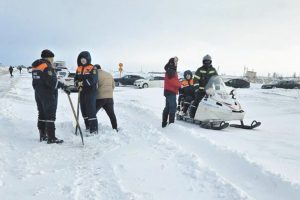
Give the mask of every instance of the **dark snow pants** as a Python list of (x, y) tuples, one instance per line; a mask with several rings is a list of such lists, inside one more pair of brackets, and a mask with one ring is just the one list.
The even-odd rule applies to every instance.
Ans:
[(97, 113), (102, 107), (105, 110), (110, 119), (111, 123), (113, 129), (117, 129), (117, 121), (114, 111), (114, 102), (112, 98), (107, 98), (105, 99), (97, 99), (96, 102), (96, 109)]
[(51, 92), (47, 91), (39, 90), (35, 90), (35, 98), (37, 106), (38, 112), (38, 121), (37, 125), (40, 130), (44, 131), (48, 130), (51, 131), (55, 131), (55, 127), (56, 113), (57, 107), (58, 93), (56, 89), (51, 95)]
[(206, 93), (203, 91), (199, 91), (195, 93), (195, 99), (191, 105), (190, 113), (190, 117), (193, 118), (194, 118), (195, 115), (199, 104), (201, 100), (202, 100)]
[(96, 91), (85, 91), (87, 92), (82, 91), (80, 94), (80, 104), (82, 116), (84, 118), (85, 126), (87, 127), (85, 128), (90, 130), (90, 133), (98, 132), (98, 123), (96, 115)]
[(195, 99), (191, 96), (187, 96), (182, 99), (183, 103), (183, 111), (182, 109), (183, 113), (186, 113), (188, 109), (191, 104), (191, 102)]

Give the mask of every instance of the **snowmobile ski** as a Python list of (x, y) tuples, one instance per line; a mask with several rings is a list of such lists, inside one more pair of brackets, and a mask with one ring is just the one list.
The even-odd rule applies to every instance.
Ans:
[(258, 121), (254, 120), (249, 127), (249, 125), (244, 125), (244, 123), (242, 120), (240, 125), (236, 124), (230, 124), (230, 127), (245, 129), (249, 129), (249, 130), (259, 127), (261, 124), (261, 122), (256, 122)]

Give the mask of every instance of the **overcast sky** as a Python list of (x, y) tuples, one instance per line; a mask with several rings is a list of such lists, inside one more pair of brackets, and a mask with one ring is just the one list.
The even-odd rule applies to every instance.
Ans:
[(134, 71), (142, 69), (146, 71), (160, 71), (171, 56), (179, 56), (179, 70), (190, 69), (195, 70), (202, 65), (202, 57), (206, 54), (210, 54), (213, 59), (213, 64), (222, 73), (238, 75), (243, 73), (243, 66), (256, 70), (260, 75), (276, 71), (288, 76), (295, 72), (300, 73), (300, 1), (296, 0), (174, 0), (153, 0), (149, 1), (137, 0), (106, 0), (0, 0), (0, 62), (4, 64), (22, 64), (29, 65), (40, 56), (41, 49), (49, 48), (56, 54), (55, 60), (66, 60), (68, 67), (76, 68), (76, 59), (80, 51), (87, 50), (91, 52), (93, 64), (98, 63), (107, 69), (117, 68), (118, 62), (123, 62), (125, 70)]

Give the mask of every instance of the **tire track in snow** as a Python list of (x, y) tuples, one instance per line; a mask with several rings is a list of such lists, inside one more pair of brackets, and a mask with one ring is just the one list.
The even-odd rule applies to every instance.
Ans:
[[(181, 146), (166, 137), (164, 132), (168, 129), (163, 129), (153, 125), (161, 123), (147, 110), (147, 112), (143, 109), (134, 105), (134, 101), (129, 103), (117, 103), (118, 107), (122, 107), (124, 109), (118, 111), (119, 116), (122, 116), (121, 119), (126, 119), (126, 121), (133, 121), (140, 126), (131, 127), (126, 123), (123, 128), (128, 128), (126, 131), (131, 135), (130, 137), (135, 139), (139, 138), (145, 140), (150, 141), (150, 145), (152, 145), (154, 149), (164, 155), (167, 158), (174, 157), (178, 165), (179, 173), (185, 176), (192, 184), (190, 192), (194, 191), (198, 194), (204, 195), (206, 199), (251, 199), (251, 197), (246, 195), (242, 190), (240, 190), (232, 184), (227, 181), (213, 171), (206, 167), (198, 156), (181, 148)], [(133, 113), (138, 113), (143, 118), (136, 118)], [(203, 194), (208, 192), (210, 192), (210, 194)]]
[[(165, 133), (167, 137), (185, 150), (197, 156), (206, 163), (208, 167), (239, 191), (243, 191), (249, 197), (256, 199), (272, 200), (277, 199), (285, 200), (286, 199), (298, 199), (300, 195), (300, 189), (298, 185), (294, 185), (284, 180), (279, 176), (266, 171), (261, 167), (251, 162), (241, 155), (237, 153), (220, 147), (209, 142), (206, 138), (196, 137), (192, 135), (197, 133), (198, 127), (189, 131), (188, 132), (185, 126), (177, 123), (166, 128), (161, 131)], [(143, 113), (145, 118), (146, 115), (147, 123), (159, 124), (160, 122), (155, 115), (148, 110), (131, 104), (125, 104), (127, 105), (122, 107), (131, 107), (139, 111), (137, 113)], [(199, 128), (199, 130), (208, 131), (201, 129)], [(208, 129), (213, 133), (214, 131)]]
[[(208, 163), (211, 168), (227, 180), (238, 187), (246, 193), (256, 199), (272, 200), (277, 199), (282, 199), (297, 200), (300, 195), (300, 190), (299, 186), (294, 185), (289, 182), (284, 180), (279, 176), (266, 171), (261, 167), (256, 164), (249, 161), (242, 155), (224, 148), (222, 148), (211, 143), (205, 138), (191, 136), (190, 133), (184, 132), (184, 127), (175, 125), (177, 129), (182, 131), (175, 131), (168, 135), (173, 141), (175, 141), (181, 145), (186, 149), (200, 156), (203, 161)], [(190, 131), (195, 134), (195, 130)]]
[(126, 193), (122, 191), (113, 171), (111, 166), (106, 161), (102, 156), (96, 160), (88, 161), (88, 163), (83, 163), (78, 166), (76, 170), (76, 179), (74, 182), (74, 191), (72, 192), (75, 200), (94, 200), (98, 199), (121, 200), (129, 200), (131, 195), (130, 193)]

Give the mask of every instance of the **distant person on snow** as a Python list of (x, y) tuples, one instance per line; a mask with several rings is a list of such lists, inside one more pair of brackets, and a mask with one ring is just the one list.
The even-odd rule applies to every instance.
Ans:
[(165, 72), (164, 89), (164, 95), (166, 99), (166, 102), (162, 117), (162, 128), (166, 127), (168, 123), (168, 118), (169, 120), (169, 124), (174, 123), (175, 119), (176, 107), (176, 96), (178, 93), (179, 88), (180, 90), (181, 85), (178, 79), (177, 68), (178, 59), (179, 58), (175, 57), (170, 59), (168, 63), (165, 65), (165, 69), (166, 73)]
[(20, 73), (21, 75), (22, 68), (20, 65), (19, 68)]
[(75, 86), (77, 86), (80, 91), (80, 105), (82, 116), (83, 116), (86, 128), (86, 131), (89, 131), (91, 135), (98, 134), (98, 123), (96, 115), (96, 103), (97, 87), (98, 81), (97, 68), (91, 64), (91, 54), (87, 51), (83, 51), (78, 55), (77, 62), (78, 66), (76, 70), (76, 74), (74, 78)]
[(184, 72), (184, 79), (185, 80), (181, 81), (181, 87), (179, 91), (178, 106), (178, 111), (180, 107), (179, 105), (182, 105), (182, 110), (183, 114), (186, 114), (188, 109), (188, 108), (193, 100), (194, 100), (195, 96), (193, 81), (193, 73), (189, 70), (188, 70)]
[(113, 91), (115, 87), (115, 83), (113, 78), (111, 74), (103, 70), (100, 65), (96, 64), (95, 67), (97, 67), (98, 73), (98, 87), (97, 92), (96, 109), (97, 113), (101, 108), (103, 108), (109, 117), (111, 122), (112, 128), (118, 132), (117, 121), (114, 111)]
[(55, 71), (53, 67), (54, 53), (48, 49), (44, 49), (41, 54), (41, 59), (36, 60), (32, 64), (32, 79), (33, 77), (32, 85), (34, 89), (35, 93), (35, 98), (37, 106), (38, 112), (38, 121), (37, 125), (39, 130), (40, 136), (40, 141), (47, 141), (48, 144), (55, 143), (63, 143), (63, 140), (56, 138), (55, 133), (55, 125), (57, 105), (58, 95), (58, 88), (61, 88), (65, 90), (68, 88), (64, 84), (58, 81), (56, 75)]
[(9, 68), (10, 76), (13, 77), (13, 67), (11, 65)]
[(197, 69), (197, 70), (194, 75), (194, 79), (193, 79), (195, 90), (195, 99), (192, 104), (191, 106), (190, 113), (190, 117), (193, 118), (194, 118), (195, 114), (199, 104), (202, 99), (206, 94), (205, 87), (208, 82), (212, 76), (218, 75), (217, 71), (216, 70), (212, 65), (212, 60), (210, 55), (205, 55), (207, 56), (204, 56), (202, 61), (204, 65)]

